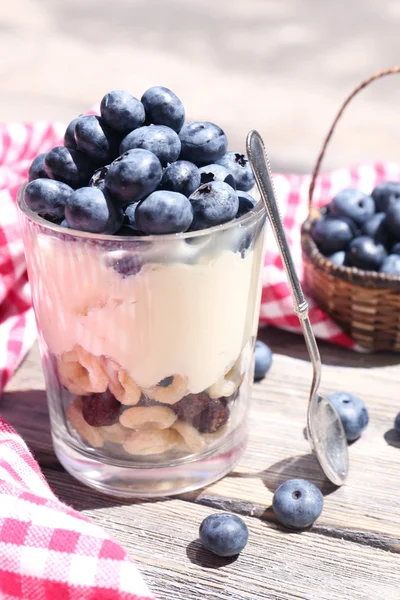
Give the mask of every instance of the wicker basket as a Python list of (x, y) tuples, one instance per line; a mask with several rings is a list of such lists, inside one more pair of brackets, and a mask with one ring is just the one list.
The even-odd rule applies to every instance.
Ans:
[(320, 211), (313, 206), (313, 195), (315, 184), (326, 149), (338, 122), (346, 107), (356, 94), (372, 82), (382, 77), (400, 72), (400, 67), (395, 67), (389, 70), (377, 73), (359, 85), (345, 101), (332, 124), (316, 163), (309, 190), (309, 216), (302, 228), (302, 246), (304, 266), (304, 285), (322, 309), (326, 311), (359, 345), (374, 351), (391, 351), (400, 352), (400, 276), (389, 276), (385, 274), (357, 269), (353, 267), (337, 266), (320, 253), (310, 234), (313, 221), (320, 216), (324, 209)]

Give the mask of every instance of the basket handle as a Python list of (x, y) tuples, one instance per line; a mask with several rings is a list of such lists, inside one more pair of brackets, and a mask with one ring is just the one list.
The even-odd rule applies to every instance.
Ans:
[(320, 171), (321, 164), (325, 154), (328, 145), (331, 139), (337, 124), (346, 108), (353, 98), (363, 89), (376, 80), (389, 75), (400, 73), (400, 66), (396, 66), (390, 69), (378, 72), (362, 82), (354, 90), (346, 99), (337, 113), (328, 133), (326, 136), (319, 154), (313, 171), (309, 189), (309, 216), (314, 217), (316, 212), (313, 205), (313, 194), (315, 187), (316, 179)]

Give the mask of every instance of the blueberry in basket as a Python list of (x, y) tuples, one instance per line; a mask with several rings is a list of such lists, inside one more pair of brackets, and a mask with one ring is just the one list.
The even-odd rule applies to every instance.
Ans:
[(325, 208), (320, 217), (313, 222), (311, 230), (311, 235), (320, 252), (338, 266), (355, 267), (362, 270), (380, 272), (389, 276), (394, 275), (399, 275), (400, 263), (395, 257), (400, 251), (400, 183), (392, 182), (382, 182), (373, 189), (370, 195), (354, 188), (350, 188), (340, 191)]
[[(247, 157), (239, 152), (227, 152), (228, 142), (225, 132), (217, 124), (207, 121), (185, 122), (185, 108), (179, 97), (166, 87), (154, 86), (136, 97), (126, 90), (113, 90), (105, 94), (100, 103), (100, 115), (82, 114), (73, 119), (66, 128), (63, 143), (36, 157), (29, 168), (29, 182), (24, 191), (24, 198), (28, 207), (42, 217), (67, 229), (97, 234), (136, 236), (175, 234), (218, 226), (246, 215), (257, 203), (248, 191), (256, 184)], [(251, 244), (251, 239), (246, 239), (246, 247)], [(335, 244), (331, 253), (338, 249)]]

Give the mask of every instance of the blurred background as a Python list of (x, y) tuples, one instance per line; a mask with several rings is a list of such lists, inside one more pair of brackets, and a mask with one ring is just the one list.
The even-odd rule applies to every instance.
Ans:
[[(357, 84), (377, 70), (388, 68), (400, 61), (400, 3), (396, 0), (348, 0), (341, 2), (310, 0), (14, 0), (0, 0), (0, 121), (22, 121), (48, 119), (66, 122), (99, 101), (106, 91), (117, 88), (125, 89), (138, 97), (151, 85), (164, 85), (171, 88), (184, 101), (188, 120), (209, 120), (218, 123), (227, 132), (231, 150), (243, 150), (246, 134), (250, 128), (258, 128), (264, 137), (275, 171), (310, 172), (322, 141), (341, 103)], [(364, 159), (399, 159), (400, 119), (400, 74), (373, 84), (356, 99), (338, 128), (324, 164), (325, 168), (348, 165)]]

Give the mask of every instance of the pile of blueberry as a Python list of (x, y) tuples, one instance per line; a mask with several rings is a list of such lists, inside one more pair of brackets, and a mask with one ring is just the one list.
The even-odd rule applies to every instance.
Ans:
[(255, 180), (248, 161), (244, 154), (227, 151), (227, 138), (221, 127), (209, 122), (185, 122), (185, 111), (181, 100), (166, 87), (152, 87), (145, 92), (140, 101), (129, 93), (118, 90), (107, 93), (101, 101), (101, 116), (82, 115), (73, 120), (67, 127), (64, 138), (64, 144), (36, 157), (29, 170), (29, 183), (25, 190), (25, 203), (32, 210), (43, 217), (64, 227), (94, 233), (126, 235), (167, 234), (199, 230), (222, 224), (241, 216), (253, 209), (256, 202), (247, 192), (254, 186)]
[(356, 267), (363, 270), (380, 272), (389, 275), (400, 275), (400, 183), (390, 182), (383, 182), (375, 187), (370, 196), (356, 189), (349, 188), (338, 193), (326, 208), (326, 213), (313, 223), (311, 235), (321, 253), (330, 258), (336, 265), (343, 266)]

